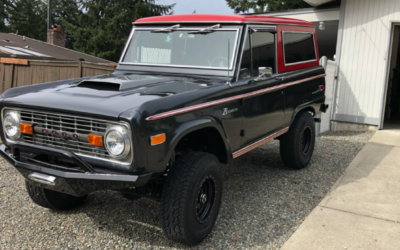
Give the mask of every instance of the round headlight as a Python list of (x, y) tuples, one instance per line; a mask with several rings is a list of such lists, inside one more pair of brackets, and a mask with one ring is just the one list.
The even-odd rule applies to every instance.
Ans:
[(3, 123), (3, 127), (6, 134), (9, 138), (14, 140), (18, 139), (21, 135), (20, 124), (20, 120), (18, 114), (15, 112), (8, 112), (4, 118)]
[(115, 158), (122, 158), (126, 157), (129, 153), (130, 149), (130, 142), (129, 137), (125, 131), (121, 126), (111, 126), (111, 127), (107, 129), (105, 136), (105, 146), (110, 155)]

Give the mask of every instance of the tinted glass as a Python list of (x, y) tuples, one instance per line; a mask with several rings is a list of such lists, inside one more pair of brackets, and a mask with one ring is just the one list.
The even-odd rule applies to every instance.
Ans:
[(316, 57), (314, 45), (313, 34), (311, 33), (283, 33), (284, 51), (285, 60), (285, 64), (297, 63), (305, 61), (316, 60)]
[(244, 50), (242, 55), (242, 59), (240, 68), (239, 79), (245, 79), (259, 76), (259, 67), (271, 67), (273, 72), (276, 72), (275, 63), (275, 35), (271, 33), (265, 32), (249, 32), (246, 38)]
[(251, 41), (253, 60), (253, 76), (255, 77), (259, 75), (259, 67), (268, 67), (272, 68), (272, 71), (275, 72), (275, 35), (271, 33), (265, 32), (256, 32), (251, 35)]
[(227, 68), (232, 62), (234, 58), (233, 53), (236, 41), (237, 31), (217, 31), (206, 34), (190, 34), (191, 31), (181, 31), (179, 30), (168, 33), (152, 33), (151, 31), (139, 30), (135, 30), (134, 34), (127, 51), (122, 62), (127, 62), (149, 64), (180, 65), (187, 66), (198, 66), (216, 68)]

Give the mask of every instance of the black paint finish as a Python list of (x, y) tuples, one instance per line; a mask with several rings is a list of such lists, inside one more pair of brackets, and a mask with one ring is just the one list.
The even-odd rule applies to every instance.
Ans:
[[(239, 81), (232, 77), (222, 76), (223, 70), (214, 75), (212, 70), (208, 70), (206, 75), (199, 75), (197, 70), (184, 69), (183, 73), (171, 72), (169, 68), (158, 67), (159, 71), (155, 73), (154, 66), (146, 72), (146, 67), (120, 65), (113, 74), (101, 76), (39, 84), (11, 89), (0, 95), (0, 108), (9, 107), (27, 108), (103, 119), (107, 120), (127, 122), (131, 126), (134, 157), (132, 165), (126, 166), (104, 162), (100, 159), (94, 160), (81, 156), (81, 160), (93, 167), (95, 173), (109, 173), (132, 176), (157, 176), (163, 173), (174, 158), (176, 146), (191, 133), (204, 129), (212, 133), (223, 155), (217, 157), (225, 163), (232, 159), (232, 153), (271, 133), (289, 126), (297, 113), (303, 109), (318, 114), (325, 99), (325, 91), (318, 91), (320, 85), (325, 85), (324, 70), (321, 66), (280, 74), (254, 81), (255, 78)], [(0, 136), (7, 147), (0, 148), (0, 153), (11, 161), (25, 176), (32, 172), (54, 174), (70, 186), (68, 193), (82, 196), (82, 178), (68, 178), (61, 173), (38, 166), (33, 163), (21, 162), (9, 156), (6, 149), (14, 146), (5, 140), (1, 125)], [(146, 120), (146, 118), (162, 113), (237, 96), (241, 97), (208, 107), (196, 109), (188, 112), (152, 121)], [(151, 147), (149, 137), (163, 133), (166, 135), (166, 142)], [(287, 87), (280, 86), (315, 76), (320, 77)], [(278, 88), (269, 92), (248, 96), (243, 95), (270, 88)], [(140, 182), (130, 180), (132, 186), (143, 185), (148, 179), (147, 177)], [(24, 145), (24, 150), (29, 151), (29, 145)], [(77, 157), (71, 152), (70, 158)], [(239, 65), (241, 55), (236, 60)], [(97, 188), (88, 188), (91, 192)], [(106, 181), (94, 179), (92, 181)], [(127, 183), (121, 178), (121, 182)]]

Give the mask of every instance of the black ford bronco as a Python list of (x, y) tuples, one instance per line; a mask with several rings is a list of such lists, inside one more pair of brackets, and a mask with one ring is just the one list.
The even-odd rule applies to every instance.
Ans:
[(0, 153), (25, 177), (27, 191), (34, 202), (41, 206), (57, 210), (69, 209), (82, 202), (89, 193), (100, 190), (116, 190), (129, 199), (134, 200), (145, 197), (160, 201), (160, 218), (163, 230), (169, 238), (191, 245), (201, 242), (211, 231), (218, 215), (223, 189), (223, 180), (220, 166), (273, 139), (279, 139), (281, 156), (284, 165), (298, 169), (303, 168), (309, 163), (315, 145), (315, 116), (326, 111), (324, 69), (319, 63), (319, 56), (313, 24), (305, 21), (273, 17), (222, 15), (172, 15), (140, 19), (136, 21), (115, 73), (94, 77), (59, 81), (14, 88), (4, 92), (0, 97), (1, 113), (1, 137), (4, 144), (0, 146)]

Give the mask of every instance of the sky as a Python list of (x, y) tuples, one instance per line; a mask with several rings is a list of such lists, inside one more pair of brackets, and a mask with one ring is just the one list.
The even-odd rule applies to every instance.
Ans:
[(233, 10), (228, 6), (225, 0), (156, 0), (155, 2), (158, 4), (171, 4), (176, 3), (174, 10), (174, 14), (191, 14), (195, 9), (197, 14), (233, 14)]

